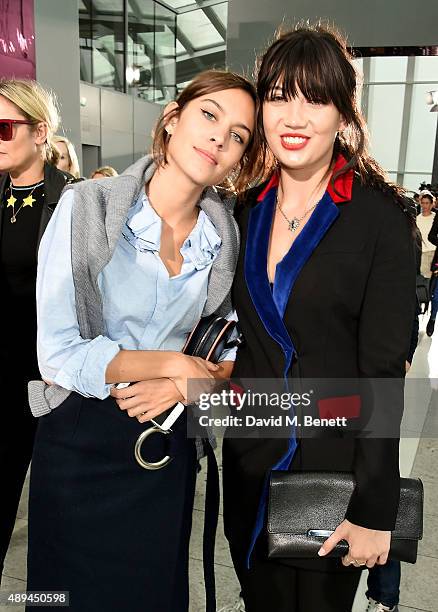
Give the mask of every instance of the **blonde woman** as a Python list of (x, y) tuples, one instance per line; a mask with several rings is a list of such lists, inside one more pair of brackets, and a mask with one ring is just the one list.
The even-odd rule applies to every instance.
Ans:
[(76, 179), (80, 179), (80, 171), (78, 159), (73, 143), (63, 136), (55, 135), (53, 138), (53, 142), (59, 153), (59, 159), (57, 163), (57, 168), (72, 175)]
[(67, 176), (54, 166), (59, 156), (51, 141), (60, 121), (53, 96), (34, 81), (0, 80), (0, 282), (2, 294), (0, 309), (3, 326), (0, 352), (2, 365), (0, 376), (2, 391), (3, 420), (0, 447), (1, 458), (0, 467), (4, 491), (0, 512), (0, 562), (2, 567), (14, 524), (22, 487), (31, 457), (36, 423), (29, 410), (27, 398), (27, 381), (37, 376), (35, 290), (38, 245), (63, 188), (68, 180)]
[(103, 166), (96, 169), (91, 173), (90, 177), (91, 179), (95, 179), (109, 177), (113, 177), (118, 176), (118, 173), (113, 167), (109, 166)]

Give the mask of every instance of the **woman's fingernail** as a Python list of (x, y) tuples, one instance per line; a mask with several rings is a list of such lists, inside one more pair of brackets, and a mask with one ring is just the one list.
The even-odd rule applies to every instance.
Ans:
[(324, 556), (326, 554), (326, 550), (325, 552), (324, 548), (320, 548), (318, 552), (319, 557), (320, 556)]

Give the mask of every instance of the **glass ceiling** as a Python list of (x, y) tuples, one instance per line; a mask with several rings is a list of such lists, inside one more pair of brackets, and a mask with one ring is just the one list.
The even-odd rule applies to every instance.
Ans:
[(178, 27), (183, 34), (191, 43), (194, 49), (197, 50), (225, 43), (222, 37), (202, 10), (185, 13), (178, 15)]
[(219, 4), (212, 7), (212, 12), (217, 16), (221, 23), (226, 30), (227, 24), (228, 4), (229, 3), (226, 2)]
[[(228, 0), (142, 0), (88, 0), (77, 0), (79, 9), (81, 49), (81, 79), (98, 85), (129, 92), (154, 101), (164, 102), (200, 71), (213, 67), (225, 67), (227, 16)], [(127, 38), (124, 29), (127, 21)]]
[(178, 9), (182, 7), (185, 7), (189, 5), (193, 5), (194, 8), (199, 8), (196, 2), (194, 2), (190, 0), (164, 0), (164, 4), (165, 4), (169, 7), (174, 9)]
[(224, 0), (162, 0), (158, 0), (160, 4), (164, 5), (178, 14), (199, 9), (212, 7), (213, 6)]

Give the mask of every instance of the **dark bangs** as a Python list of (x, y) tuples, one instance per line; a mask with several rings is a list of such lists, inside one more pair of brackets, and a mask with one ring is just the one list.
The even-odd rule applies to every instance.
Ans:
[(263, 125), (263, 104), (279, 94), (287, 100), (297, 97), (299, 89), (309, 102), (325, 104), (333, 103), (345, 121), (347, 127), (337, 134), (333, 149), (332, 162), (341, 153), (347, 163), (332, 176), (332, 186), (335, 190), (335, 181), (339, 176), (352, 170), (358, 174), (362, 183), (389, 195), (395, 200), (402, 210), (407, 211), (403, 191), (396, 185), (389, 183), (382, 168), (369, 154), (366, 123), (357, 105), (356, 92), (356, 73), (346, 41), (336, 29), (320, 23), (314, 25), (299, 25), (292, 30), (279, 35), (264, 54), (258, 67), (257, 82), (257, 91), (260, 102), (257, 114), (257, 128), (262, 145), (262, 153), (265, 169), (264, 178), (268, 178), (278, 167), (278, 162), (268, 147)]
[(263, 102), (270, 100), (275, 92), (275, 87), (281, 86), (283, 95), (287, 100), (296, 97), (299, 89), (307, 100), (311, 102), (324, 104), (333, 103), (348, 122), (351, 116), (351, 108), (349, 102), (355, 97), (356, 81), (356, 73), (347, 56), (346, 46), (340, 45), (333, 45), (333, 37), (325, 31), (312, 30), (308, 28), (295, 30), (283, 35), (272, 45), (264, 56), (259, 68), (257, 88), (259, 99)]

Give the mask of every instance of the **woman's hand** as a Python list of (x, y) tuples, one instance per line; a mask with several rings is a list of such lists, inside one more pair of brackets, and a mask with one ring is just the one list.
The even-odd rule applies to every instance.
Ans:
[[(197, 381), (203, 379), (214, 380), (213, 373), (219, 371), (219, 366), (211, 362), (205, 360), (199, 357), (194, 357), (182, 354), (178, 366), (179, 371), (176, 376), (172, 376), (171, 379), (174, 382), (185, 401), (191, 402), (197, 399), (191, 391), (190, 396), (192, 397), (188, 398), (188, 381), (192, 379)], [(196, 395), (198, 395), (198, 391), (202, 392), (198, 385), (196, 385)]]
[(324, 543), (318, 553), (321, 556), (327, 555), (336, 545), (340, 540), (346, 540), (349, 545), (349, 553), (342, 559), (342, 563), (346, 566), (352, 564), (357, 567), (364, 565), (370, 568), (376, 564), (383, 565), (387, 562), (391, 539), (391, 531), (382, 531), (365, 528), (354, 524), (345, 519), (337, 528), (334, 532)]
[(130, 417), (135, 417), (142, 423), (153, 419), (170, 408), (179, 401), (184, 401), (184, 399), (174, 383), (169, 378), (162, 378), (134, 383), (128, 387), (121, 389), (111, 388), (111, 396), (115, 398), (116, 402), (121, 410), (126, 410)]

